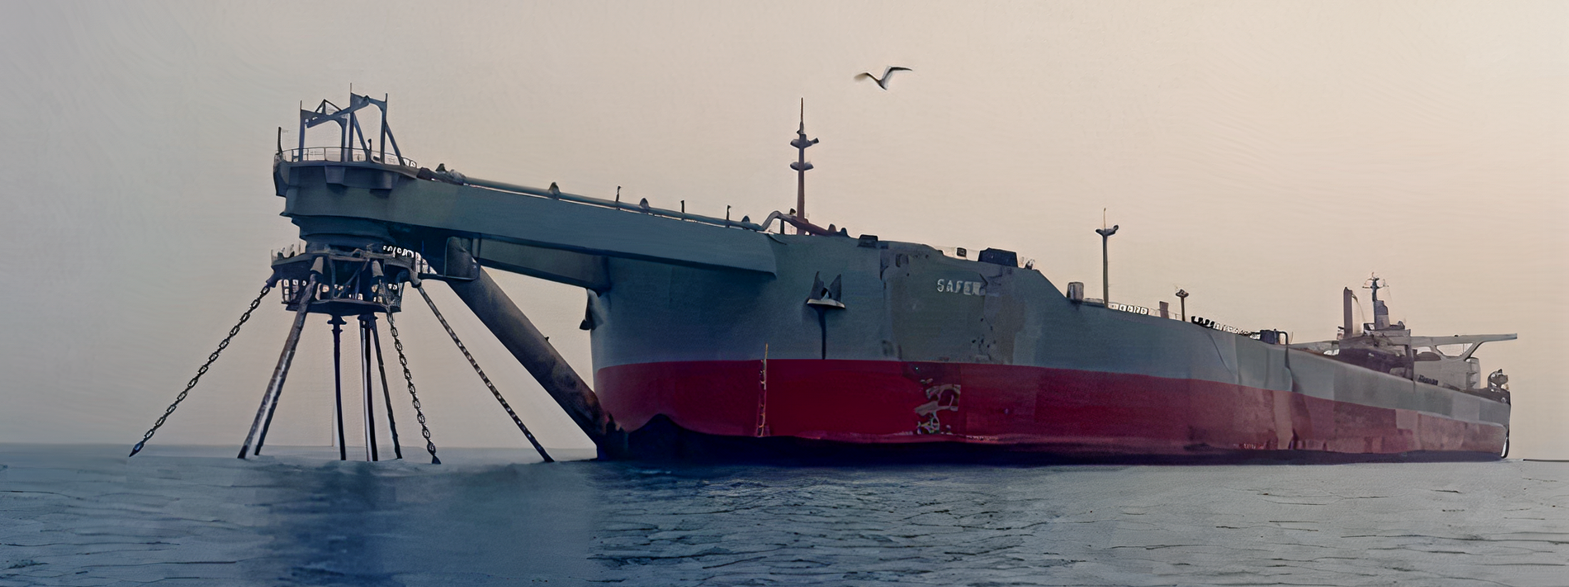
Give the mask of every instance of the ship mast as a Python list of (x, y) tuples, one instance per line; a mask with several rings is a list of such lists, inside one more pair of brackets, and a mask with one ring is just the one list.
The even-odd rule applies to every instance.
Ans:
[(804, 180), (806, 171), (813, 168), (812, 164), (805, 160), (805, 149), (818, 143), (819, 139), (808, 139), (804, 130), (804, 97), (801, 101), (800, 122), (797, 133), (798, 137), (789, 143), (798, 149), (798, 161), (792, 163), (790, 167), (798, 171), (798, 184), (797, 205), (795, 209), (795, 217), (802, 221), (806, 221)]
[(1390, 328), (1387, 304), (1378, 298), (1378, 291), (1381, 289), (1388, 289), (1387, 282), (1381, 283), (1381, 279), (1375, 275), (1370, 277), (1367, 284), (1364, 285), (1364, 289), (1370, 289), (1372, 292), (1371, 296), (1374, 309), (1374, 330), (1381, 330)]

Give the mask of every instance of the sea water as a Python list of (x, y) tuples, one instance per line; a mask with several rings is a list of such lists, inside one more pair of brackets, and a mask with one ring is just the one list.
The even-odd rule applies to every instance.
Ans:
[(442, 451), (445, 464), (432, 466), (424, 453), (410, 446), (404, 461), (339, 462), (335, 450), (278, 449), (279, 455), (239, 461), (232, 450), (157, 449), (127, 460), (122, 446), (0, 445), (0, 585), (779, 585), (1569, 585), (1569, 463), (1527, 462), (1321, 465), (1172, 466), (681, 466), (585, 461), (542, 464), (525, 451)]

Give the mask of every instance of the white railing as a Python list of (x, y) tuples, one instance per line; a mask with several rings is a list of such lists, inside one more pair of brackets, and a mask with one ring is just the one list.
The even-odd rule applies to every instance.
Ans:
[(393, 153), (381, 153), (358, 148), (347, 149), (340, 147), (307, 147), (302, 149), (291, 149), (279, 152), (275, 157), (276, 161), (300, 162), (311, 161), (340, 162), (365, 162), (412, 167), (419, 167), (416, 161), (406, 157), (401, 157)]

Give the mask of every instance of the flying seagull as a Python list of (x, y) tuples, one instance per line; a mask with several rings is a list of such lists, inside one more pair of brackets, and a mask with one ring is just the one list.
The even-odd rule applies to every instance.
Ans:
[(856, 76), (857, 79), (864, 77), (873, 79), (879, 87), (886, 91), (887, 89), (887, 83), (892, 73), (896, 71), (913, 71), (912, 69), (898, 66), (890, 66), (885, 71), (881, 79), (868, 72), (864, 72)]

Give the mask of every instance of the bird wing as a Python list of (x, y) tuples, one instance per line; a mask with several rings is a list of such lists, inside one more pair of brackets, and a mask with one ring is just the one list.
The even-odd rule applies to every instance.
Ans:
[(870, 78), (876, 80), (877, 78), (868, 72), (864, 72), (857, 75), (854, 79), (859, 79), (863, 77)]
[(890, 74), (895, 71), (913, 71), (912, 69), (904, 67), (896, 66), (891, 66), (886, 69), (884, 76), (886, 78)]

